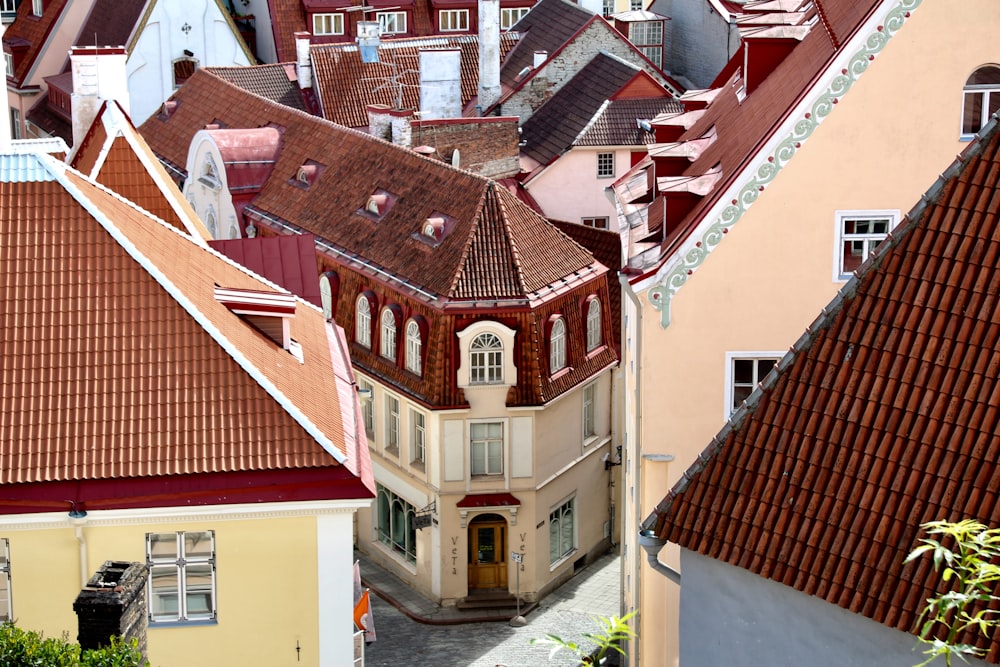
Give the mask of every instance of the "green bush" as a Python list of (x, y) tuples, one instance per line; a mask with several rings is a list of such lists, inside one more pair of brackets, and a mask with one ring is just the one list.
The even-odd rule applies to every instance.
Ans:
[(110, 646), (100, 649), (81, 651), (79, 645), (71, 643), (64, 637), (60, 639), (42, 637), (41, 633), (23, 630), (8, 622), (0, 625), (0, 665), (7, 667), (145, 667), (149, 664), (142, 659), (135, 640), (128, 642), (119, 637), (111, 637)]

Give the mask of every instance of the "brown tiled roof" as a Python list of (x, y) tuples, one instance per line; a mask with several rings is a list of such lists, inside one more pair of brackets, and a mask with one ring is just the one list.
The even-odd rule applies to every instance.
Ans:
[(44, 3), (42, 17), (33, 16), (33, 3), (29, 1), (20, 3), (14, 23), (6, 27), (3, 35), (4, 51), (11, 51), (10, 44), (25, 45), (25, 50), (15, 50), (15, 67), (13, 81), (19, 86), (25, 84), (24, 80), (37, 58), (39, 57), (49, 35), (68, 0), (50, 0)]
[(259, 65), (245, 67), (214, 67), (206, 68), (220, 78), (257, 95), (292, 108), (308, 111), (298, 84), (295, 62)]
[(562, 47), (591, 21), (595, 19), (595, 14), (584, 8), (567, 0), (540, 0), (515, 26), (521, 37), (516, 47), (503, 59), (500, 72), (502, 86), (512, 88), (517, 85), (516, 77), (524, 68), (533, 65), (535, 51), (544, 51), (551, 55)]
[[(931, 520), (973, 518), (991, 526), (1000, 525), (1000, 388), (997, 371), (1000, 360), (1000, 134), (995, 123), (936, 184), (781, 361), (778, 368), (714, 440), (647, 521), (666, 540), (797, 589), (904, 632), (912, 632), (921, 606), (942, 581), (928, 558), (903, 566), (903, 561), (920, 536), (920, 524)], [(990, 663), (1000, 662), (1000, 635), (988, 641)]]
[[(419, 51), (423, 48), (459, 48), (461, 52), (461, 100), (463, 107), (478, 94), (479, 70), (478, 35), (464, 35), (452, 37), (437, 37), (391, 40), (384, 40), (379, 50), (380, 63), (362, 63), (357, 46), (349, 44), (313, 45), (311, 49), (315, 83), (325, 118), (348, 127), (368, 128), (367, 105), (378, 104), (397, 108), (397, 94), (401, 96), (399, 108), (417, 110), (420, 106), (419, 69)], [(501, 33), (500, 42), (502, 58), (515, 46), (519, 34)], [(392, 79), (398, 74), (397, 86)]]
[(74, 45), (79, 46), (123, 46), (130, 47), (129, 41), (148, 0), (95, 0), (90, 12)]
[(307, 31), (306, 15), (302, 0), (268, 0), (268, 5), (270, 9), (270, 17), (278, 62), (295, 62), (296, 58), (295, 32)]
[(646, 131), (638, 125), (637, 120), (650, 120), (662, 113), (680, 112), (682, 108), (679, 102), (671, 96), (656, 98), (611, 100), (599, 113), (586, 130), (573, 144), (579, 146), (644, 146), (653, 142), (654, 138), (652, 131)]
[(215, 298), (215, 286), (272, 293), (276, 288), (177, 231), (153, 219), (118, 196), (41, 155), (0, 156), (6, 181), (0, 213), (0, 290), (3, 306), (0, 399), (5, 417), (0, 427), (0, 482), (4, 486), (22, 483), (175, 477), (199, 474), (305, 470), (337, 467), (336, 456), (360, 475), (367, 447), (357, 445), (355, 421), (343, 422), (334, 365), (347, 374), (335, 333), (318, 310), (299, 300), (291, 323), (292, 337), (303, 346), (303, 364)]

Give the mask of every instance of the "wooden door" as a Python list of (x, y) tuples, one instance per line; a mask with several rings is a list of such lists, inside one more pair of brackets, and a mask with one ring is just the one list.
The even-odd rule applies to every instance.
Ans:
[(506, 521), (487, 521), (479, 523), (471, 523), (469, 529), (469, 539), (470, 549), (468, 567), (469, 568), (469, 589), (480, 589), (507, 588), (506, 535)]

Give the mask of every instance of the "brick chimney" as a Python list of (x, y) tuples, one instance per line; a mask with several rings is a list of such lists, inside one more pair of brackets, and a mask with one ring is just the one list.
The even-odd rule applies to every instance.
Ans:
[(72, 604), (78, 619), (78, 641), (82, 649), (95, 649), (107, 646), (112, 636), (122, 636), (127, 642), (136, 639), (143, 658), (147, 658), (147, 617), (146, 582), (149, 571), (144, 563), (106, 561), (91, 578)]
[(478, 104), (480, 114), (498, 102), (501, 94), (500, 75), (500, 5), (499, 0), (478, 0), (479, 30), (479, 71)]
[(119, 104), (126, 114), (130, 114), (130, 99), (127, 85), (126, 64), (127, 55), (124, 47), (71, 47), (70, 56), (73, 84), (73, 90), (71, 95), (73, 147), (77, 147), (95, 119), (104, 101), (113, 100)]
[(452, 49), (423, 49), (419, 51), (420, 91), (421, 120), (425, 120), (461, 117), (462, 108), (461, 97), (461, 51), (457, 48)]
[(313, 83), (310, 49), (310, 32), (301, 31), (294, 33), (296, 52), (296, 75), (300, 89), (312, 89)]

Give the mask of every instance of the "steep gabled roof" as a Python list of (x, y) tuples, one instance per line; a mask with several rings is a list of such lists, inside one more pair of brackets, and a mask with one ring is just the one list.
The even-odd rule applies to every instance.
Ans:
[(4, 51), (15, 53), (15, 67), (12, 79), (16, 86), (22, 86), (41, 54), (52, 31), (56, 26), (68, 0), (51, 0), (44, 3), (42, 16), (37, 17), (33, 15), (33, 3), (29, 1), (20, 3), (15, 21), (5, 29), (3, 35)]
[[(1000, 133), (995, 119), (976, 143), (951, 167), (814, 323), (687, 472), (647, 521), (661, 538), (789, 586), (899, 630), (912, 633), (920, 609), (941, 583), (929, 559), (903, 566), (906, 555), (916, 546), (921, 522), (973, 518), (992, 526), (1000, 525), (1000, 279)], [(986, 641), (991, 663), (1000, 662), (1000, 636)], [(982, 641), (970, 635), (959, 641)]]
[(603, 106), (593, 120), (574, 142), (575, 146), (646, 146), (655, 140), (655, 135), (638, 124), (640, 120), (648, 121), (660, 114), (673, 112), (680, 109), (680, 103), (671, 96), (654, 98), (626, 99), (613, 99)]
[(596, 15), (581, 6), (566, 0), (540, 0), (532, 9), (513, 26), (512, 30), (522, 34), (518, 44), (502, 61), (500, 72), (501, 84), (506, 87), (512, 88), (518, 85), (518, 75), (524, 68), (532, 65), (535, 52), (544, 51), (550, 56), (561, 48), (595, 19)]
[[(236, 477), (248, 483), (252, 474), (285, 473), (283, 498), (370, 498), (372, 488), (366, 445), (359, 443), (356, 410), (344, 343), (319, 310), (289, 295), (46, 155), (0, 155), (4, 192), (0, 208), (0, 287), (3, 306), (0, 399), (5, 417), (0, 427), (0, 506), (40, 509), (65, 497), (26, 490), (25, 485), (72, 494), (92, 509), (122, 507), (124, 493), (153, 479), (156, 494), (129, 502), (178, 504), (180, 489), (188, 489), (184, 503), (242, 502), (251, 487), (233, 488), (231, 499), (215, 495)], [(292, 303), (291, 337), (301, 346), (301, 360), (236, 314), (215, 295), (218, 286), (262, 296), (274, 295)]]

